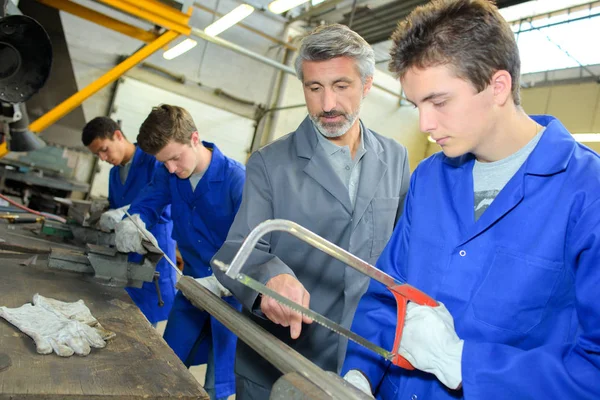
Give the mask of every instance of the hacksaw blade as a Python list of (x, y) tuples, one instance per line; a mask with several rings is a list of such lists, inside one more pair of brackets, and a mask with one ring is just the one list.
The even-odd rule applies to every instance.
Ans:
[(279, 303), (309, 318), (328, 329), (333, 331), (372, 351), (388, 360), (395, 358), (393, 353), (367, 340), (361, 336), (338, 324), (324, 316), (313, 311), (298, 304), (274, 291), (261, 283), (242, 273), (238, 273), (236, 280), (243, 284), (264, 295), (272, 298)]

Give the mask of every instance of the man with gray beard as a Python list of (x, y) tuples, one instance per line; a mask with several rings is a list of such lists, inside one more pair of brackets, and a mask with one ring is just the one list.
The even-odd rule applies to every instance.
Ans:
[[(280, 218), (294, 221), (374, 265), (387, 242), (400, 215), (409, 180), (409, 169), (406, 149), (395, 141), (372, 132), (363, 125), (359, 118), (361, 103), (372, 87), (374, 68), (374, 52), (365, 40), (344, 25), (321, 26), (303, 39), (296, 63), (297, 76), (302, 83), (309, 115), (295, 131), (255, 152), (248, 161), (242, 203), (224, 245), (213, 258), (229, 263), (250, 231), (260, 223), (268, 219)], [(351, 268), (286, 233), (274, 232), (262, 238), (243, 268), (243, 272), (290, 299), (321, 314), (346, 327), (350, 326), (358, 301), (367, 288), (370, 279)], [(237, 298), (250, 318), (325, 370), (338, 373), (344, 359), (347, 342), (340, 336), (316, 324), (267, 297), (261, 297), (254, 291), (232, 280), (215, 268), (214, 274)], [(272, 385), (281, 374), (243, 342), (238, 341), (236, 356), (236, 396), (237, 400), (268, 399)]]

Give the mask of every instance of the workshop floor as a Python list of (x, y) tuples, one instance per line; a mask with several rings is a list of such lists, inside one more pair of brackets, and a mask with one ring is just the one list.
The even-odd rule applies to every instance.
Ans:
[[(198, 381), (201, 385), (204, 385), (204, 379), (206, 371), (206, 365), (201, 365), (199, 366), (195, 366), (190, 368), (190, 371), (192, 374)], [(164, 322), (159, 322), (157, 325), (157, 329), (162, 337), (163, 334), (166, 326), (166, 321), (162, 321)], [(233, 395), (228, 398), (228, 400), (235, 400), (235, 395)]]

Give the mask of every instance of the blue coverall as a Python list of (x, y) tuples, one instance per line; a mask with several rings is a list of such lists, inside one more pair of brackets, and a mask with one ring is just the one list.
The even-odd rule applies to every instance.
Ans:
[[(172, 217), (174, 224), (173, 237), (176, 241), (184, 262), (183, 274), (196, 278), (202, 278), (212, 275), (210, 260), (223, 243), (240, 205), (245, 177), (245, 169), (242, 164), (223, 155), (214, 144), (203, 142), (204, 146), (212, 151), (212, 161), (193, 191), (189, 179), (181, 179), (167, 171), (164, 167), (159, 168), (152, 182), (134, 202), (129, 210), (130, 214), (139, 214), (147, 226), (154, 226), (165, 206), (171, 205)], [(233, 371), (236, 342), (236, 336), (209, 314), (195, 307), (178, 291), (167, 325), (164, 335), (165, 340), (184, 363), (189, 366), (206, 363), (208, 355), (208, 340), (203, 340), (195, 354), (190, 354), (197, 345), (196, 341), (200, 337), (206, 322), (210, 320), (213, 360), (215, 368), (215, 384), (216, 398), (227, 397), (235, 392), (235, 380)], [(238, 310), (242, 307), (232, 296), (223, 299)]]
[[(470, 154), (457, 158), (449, 158), (439, 153), (422, 162), (413, 174), (404, 213), (377, 265), (383, 271), (418, 288), (446, 305), (454, 319), (456, 332), (465, 342), (462, 357), (462, 391), (449, 391), (433, 375), (418, 371), (401, 370), (357, 345), (350, 343), (342, 374), (351, 369), (360, 369), (369, 378), (378, 399), (568, 399), (600, 399), (600, 207), (600, 158), (597, 153), (576, 142), (560, 122), (548, 115), (533, 118), (546, 129), (536, 148), (479, 219), (475, 221), (472, 171), (475, 158)], [(366, 338), (388, 349), (392, 348), (396, 325), (396, 305), (388, 290), (373, 280), (357, 310), (352, 329)]]
[[(154, 156), (144, 153), (137, 145), (125, 183), (121, 183), (120, 172), (121, 166), (115, 166), (110, 170), (109, 181), (109, 201), (111, 210), (131, 204), (144, 187), (150, 182), (155, 171), (162, 168), (162, 164), (157, 161)], [(156, 269), (160, 274), (159, 285), (164, 306), (158, 307), (158, 296), (154, 282), (145, 282), (142, 288), (125, 288), (134, 302), (148, 319), (151, 324), (167, 319), (173, 304), (175, 296), (176, 273), (165, 259), (161, 259)], [(165, 207), (150, 232), (154, 235), (160, 247), (171, 259), (175, 259), (175, 242), (171, 238), (173, 226), (170, 207)], [(132, 253), (129, 257), (129, 262), (141, 262), (143, 256)]]

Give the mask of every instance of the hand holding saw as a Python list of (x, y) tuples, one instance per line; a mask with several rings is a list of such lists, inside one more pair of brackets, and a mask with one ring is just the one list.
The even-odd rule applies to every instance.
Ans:
[[(252, 230), (242, 244), (237, 254), (229, 265), (214, 259), (213, 264), (224, 272), (229, 277), (276, 301), (305, 316), (333, 331), (375, 352), (396, 365), (406, 369), (415, 369), (408, 361), (398, 354), (406, 313), (406, 306), (409, 301), (422, 305), (434, 307), (438, 305), (436, 301), (417, 289), (390, 276), (361, 259), (296, 223), (291, 221), (280, 219), (266, 220)], [(340, 261), (386, 286), (391, 292), (396, 300), (397, 306), (397, 324), (393, 348), (390, 352), (380, 347), (325, 317), (288, 299), (241, 272), (243, 266), (255, 246), (262, 236), (273, 231), (282, 231), (287, 232)]]

